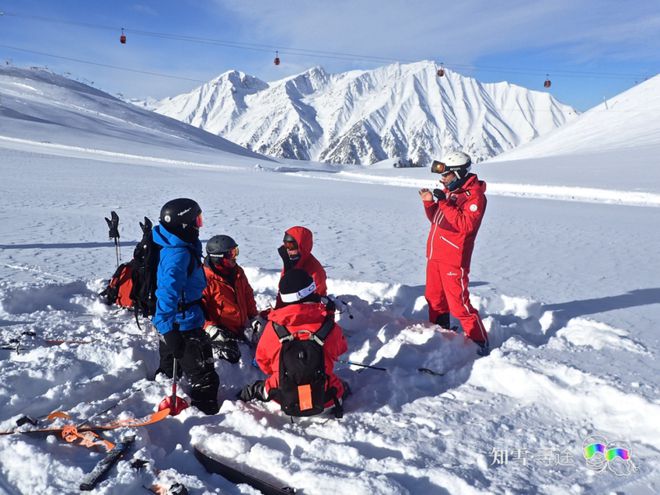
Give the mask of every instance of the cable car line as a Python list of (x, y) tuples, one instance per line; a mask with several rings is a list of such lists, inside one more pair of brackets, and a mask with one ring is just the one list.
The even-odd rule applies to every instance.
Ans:
[[(305, 49), (293, 47), (274, 47), (273, 45), (222, 40), (188, 35), (184, 35), (118, 27), (78, 21), (72, 21), (47, 17), (14, 13), (4, 11), (3, 16), (35, 20), (48, 23), (55, 23), (79, 26), (92, 29), (101, 29), (117, 32), (121, 29), (122, 34), (119, 41), (123, 44), (127, 43), (124, 31), (134, 35), (220, 46), (238, 49), (272, 53), (277, 48), (275, 65), (280, 65), (276, 61), (281, 61), (279, 54), (342, 60), (354, 62), (361, 61), (379, 63), (414, 63), (420, 60), (398, 59), (387, 57), (331, 51)], [(509, 67), (492, 67), (470, 64), (451, 63), (447, 62), (438, 68), (438, 76), (446, 71), (447, 66), (465, 71), (474, 71), (528, 75), (539, 74), (547, 74), (548, 70)], [(622, 73), (591, 71), (563, 70), (552, 69), (552, 73), (564, 77), (585, 78), (636, 79), (645, 78), (645, 75), (638, 73)]]

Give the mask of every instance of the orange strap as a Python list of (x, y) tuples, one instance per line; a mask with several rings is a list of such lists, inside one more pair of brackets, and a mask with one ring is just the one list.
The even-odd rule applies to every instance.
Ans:
[(47, 416), (47, 420), (52, 421), (59, 418), (60, 419), (69, 419), (71, 418), (69, 414), (65, 412), (61, 411), (53, 411)]
[(115, 446), (113, 443), (100, 437), (99, 435), (91, 431), (79, 432), (76, 426), (72, 425), (67, 425), (62, 430), (61, 435), (64, 440), (70, 443), (80, 440), (79, 445), (89, 448), (99, 446), (103, 447), (108, 451), (112, 450)]

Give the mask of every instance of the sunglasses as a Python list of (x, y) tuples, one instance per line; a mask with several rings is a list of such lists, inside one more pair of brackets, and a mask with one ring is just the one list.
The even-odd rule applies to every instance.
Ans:
[(297, 242), (293, 241), (284, 241), (283, 244), (287, 250), (296, 250), (298, 249), (298, 245)]
[(196, 217), (195, 221), (195, 225), (198, 229), (199, 228), (203, 226), (203, 218), (201, 213)]

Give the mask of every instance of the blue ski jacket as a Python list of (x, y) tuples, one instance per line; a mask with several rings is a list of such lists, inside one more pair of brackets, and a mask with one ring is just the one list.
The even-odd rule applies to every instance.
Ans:
[(164, 334), (174, 329), (185, 331), (202, 328), (205, 322), (205, 318), (200, 304), (202, 293), (206, 286), (206, 280), (204, 271), (200, 261), (202, 254), (202, 245), (198, 239), (194, 244), (183, 241), (159, 225), (153, 228), (153, 241), (161, 247), (160, 258), (157, 273), (157, 287), (156, 291), (157, 303), (153, 322), (159, 333)]

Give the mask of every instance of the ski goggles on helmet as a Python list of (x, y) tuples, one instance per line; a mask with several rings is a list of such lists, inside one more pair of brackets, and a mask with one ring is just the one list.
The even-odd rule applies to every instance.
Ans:
[(198, 229), (199, 228), (203, 226), (203, 218), (201, 213), (196, 217), (195, 221), (195, 225)]
[(292, 303), (298, 301), (307, 297), (312, 294), (316, 291), (316, 285), (313, 281), (310, 285), (296, 292), (292, 293), (280, 293), (280, 297), (283, 303)]
[(212, 260), (231, 259), (235, 259), (239, 254), (239, 247), (237, 246), (227, 251), (217, 254), (209, 254), (209, 256)]
[(432, 163), (431, 168), (431, 172), (443, 175), (446, 175), (452, 172), (446, 164), (435, 159)]

